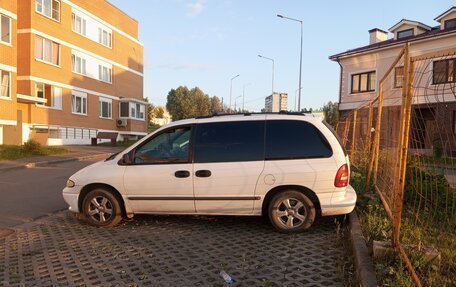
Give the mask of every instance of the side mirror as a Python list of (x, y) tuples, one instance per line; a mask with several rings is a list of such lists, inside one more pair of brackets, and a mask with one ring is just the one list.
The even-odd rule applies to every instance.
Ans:
[(124, 165), (129, 165), (133, 163), (133, 161), (131, 157), (131, 153), (125, 153), (124, 155), (123, 153), (121, 160), (120, 159), (119, 164)]

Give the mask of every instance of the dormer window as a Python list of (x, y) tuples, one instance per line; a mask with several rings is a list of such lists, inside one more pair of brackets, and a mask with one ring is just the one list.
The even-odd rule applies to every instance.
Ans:
[(456, 28), (456, 18), (453, 19), (447, 20), (446, 19), (444, 26), (445, 29), (449, 29)]
[(410, 37), (414, 35), (414, 29), (412, 28), (410, 29), (405, 30), (401, 31), (398, 31), (397, 34), (397, 39), (400, 39)]

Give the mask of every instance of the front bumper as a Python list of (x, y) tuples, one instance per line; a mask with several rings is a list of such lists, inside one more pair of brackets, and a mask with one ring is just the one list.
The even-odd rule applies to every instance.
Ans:
[(345, 192), (343, 196), (333, 197), (330, 205), (321, 205), (322, 216), (330, 216), (347, 214), (352, 212), (356, 204), (357, 197), (356, 192), (352, 186), (348, 185)]
[(82, 188), (82, 186), (75, 186), (71, 188), (67, 187), (63, 190), (63, 197), (65, 201), (69, 206), (69, 210), (72, 212), (79, 213), (78, 201), (80, 192)]

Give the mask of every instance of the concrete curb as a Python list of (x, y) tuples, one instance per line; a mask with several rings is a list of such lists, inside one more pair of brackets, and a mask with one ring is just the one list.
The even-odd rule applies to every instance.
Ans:
[(54, 160), (42, 161), (40, 162), (26, 163), (20, 165), (0, 168), (0, 173), (3, 172), (28, 168), (32, 168), (39, 167), (68, 162), (77, 161), (87, 160), (91, 159), (106, 158), (112, 154), (113, 153), (104, 153), (100, 154), (84, 156), (58, 159)]
[(353, 251), (355, 261), (355, 265), (357, 280), (359, 282), (359, 286), (366, 287), (374, 287), (378, 286), (375, 270), (372, 258), (369, 254), (368, 250), (361, 228), (358, 217), (355, 211), (349, 214), (349, 229), (351, 246)]

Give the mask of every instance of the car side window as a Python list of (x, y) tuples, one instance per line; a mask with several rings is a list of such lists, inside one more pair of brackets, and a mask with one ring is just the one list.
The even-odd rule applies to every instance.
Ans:
[(257, 161), (264, 160), (264, 121), (244, 121), (242, 122), (229, 122), (209, 123), (197, 124), (195, 135), (194, 162), (197, 163), (222, 162)]
[(312, 124), (304, 121), (292, 120), (269, 120), (266, 124), (266, 147), (265, 156), (266, 160), (292, 159), (311, 158), (326, 158), (332, 156), (332, 150), (328, 142), (321, 132)]
[(178, 128), (166, 130), (154, 137), (135, 151), (134, 158), (134, 163), (139, 164), (148, 164), (171, 163), (185, 163), (189, 162), (190, 141), (191, 129), (190, 127), (182, 127)]

